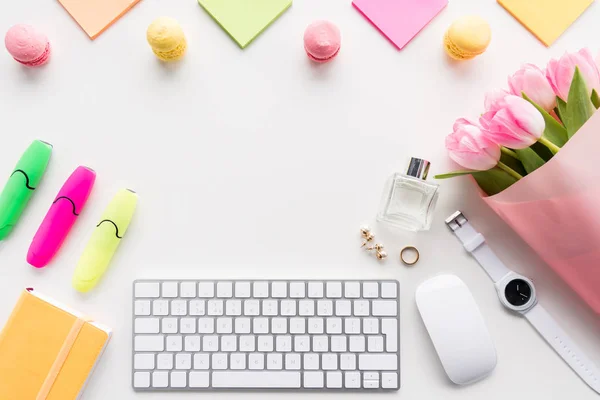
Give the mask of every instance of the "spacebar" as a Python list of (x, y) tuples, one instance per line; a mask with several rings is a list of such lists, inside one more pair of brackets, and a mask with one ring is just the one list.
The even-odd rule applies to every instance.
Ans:
[(229, 371), (227, 372), (213, 372), (212, 377), (212, 387), (215, 388), (300, 388), (301, 384), (301, 379), (300, 372), (294, 372), (264, 371), (260, 372), (246, 371)]

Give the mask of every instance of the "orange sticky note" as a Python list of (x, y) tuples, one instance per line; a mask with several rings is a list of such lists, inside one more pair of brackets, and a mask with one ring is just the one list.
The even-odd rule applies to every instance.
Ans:
[(87, 34), (91, 39), (95, 39), (99, 35), (136, 4), (141, 0), (58, 0), (66, 10)]
[(496, 0), (500, 4), (543, 43), (549, 47), (591, 4), (595, 0)]

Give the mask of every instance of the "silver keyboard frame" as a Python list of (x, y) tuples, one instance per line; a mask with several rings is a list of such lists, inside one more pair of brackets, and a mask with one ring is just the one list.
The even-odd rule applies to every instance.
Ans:
[[(386, 393), (399, 391), (402, 386), (401, 367), (401, 358), (402, 350), (401, 346), (400, 301), (400, 282), (395, 279), (370, 279), (364, 280), (356, 279), (352, 280), (320, 279), (200, 279), (159, 279), (135, 279), (132, 284), (132, 307), (131, 311), (132, 319), (131, 344), (132, 348), (131, 367), (131, 385), (135, 392), (173, 392), (195, 392), (199, 393), (206, 392), (263, 392), (267, 393), (272, 392), (349, 392), (372, 393)], [(286, 300), (300, 300), (289, 296), (289, 282), (306, 282), (305, 293), (308, 293), (308, 282), (320, 282), (324, 284), (324, 299), (328, 299), (326, 295), (326, 282), (342, 282), (342, 294), (344, 294), (345, 282), (357, 282), (361, 284), (368, 282), (376, 282), (379, 286), (379, 296), (375, 298), (368, 298), (360, 297), (352, 300), (390, 300), (381, 297), (381, 282), (397, 282), (397, 292), (398, 348), (397, 354), (398, 364), (397, 371), (398, 377), (398, 389), (385, 389), (380, 387), (375, 389), (362, 387), (358, 388), (303, 388), (212, 388), (212, 377), (208, 388), (192, 388), (188, 386), (181, 388), (152, 388), (138, 388), (134, 387), (135, 327), (135, 301), (139, 299), (135, 297), (135, 283), (174, 282), (211, 282), (215, 283), (214, 299), (227, 299), (217, 297), (216, 282), (232, 282), (235, 295), (235, 282), (250, 282), (251, 296), (244, 299), (255, 299), (259, 300), (274, 299), (279, 301)], [(253, 282), (287, 282), (287, 297), (273, 298), (270, 293), (268, 298), (257, 298), (253, 296)], [(192, 298), (183, 298), (179, 296), (168, 300), (188, 300)], [(275, 316), (262, 316), (265, 318), (284, 317), (279, 314)], [(352, 314), (353, 317), (364, 319), (369, 317), (357, 317)], [(356, 370), (361, 374), (361, 378), (364, 371)], [(212, 368), (206, 371), (213, 372)], [(395, 371), (382, 371), (386, 373)], [(162, 321), (163, 316), (158, 317)], [(336, 298), (329, 298), (336, 301)], [(346, 299), (343, 295), (341, 299)], [(165, 299), (163, 296), (158, 298)], [(207, 300), (210, 298), (201, 298)]]

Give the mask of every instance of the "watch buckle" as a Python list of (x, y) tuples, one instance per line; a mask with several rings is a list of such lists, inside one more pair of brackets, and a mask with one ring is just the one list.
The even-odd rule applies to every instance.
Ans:
[(468, 223), (468, 220), (461, 211), (457, 211), (454, 213), (449, 217), (445, 220), (446, 225), (450, 228), (453, 232), (457, 230), (461, 227)]

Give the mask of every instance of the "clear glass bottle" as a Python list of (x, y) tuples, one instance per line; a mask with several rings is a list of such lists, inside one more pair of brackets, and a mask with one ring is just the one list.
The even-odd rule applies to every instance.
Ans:
[(428, 230), (431, 226), (432, 218), (439, 192), (439, 185), (426, 181), (430, 165), (429, 161), (412, 157), (406, 174), (396, 173), (389, 178), (384, 189), (377, 220), (405, 230), (416, 231)]

